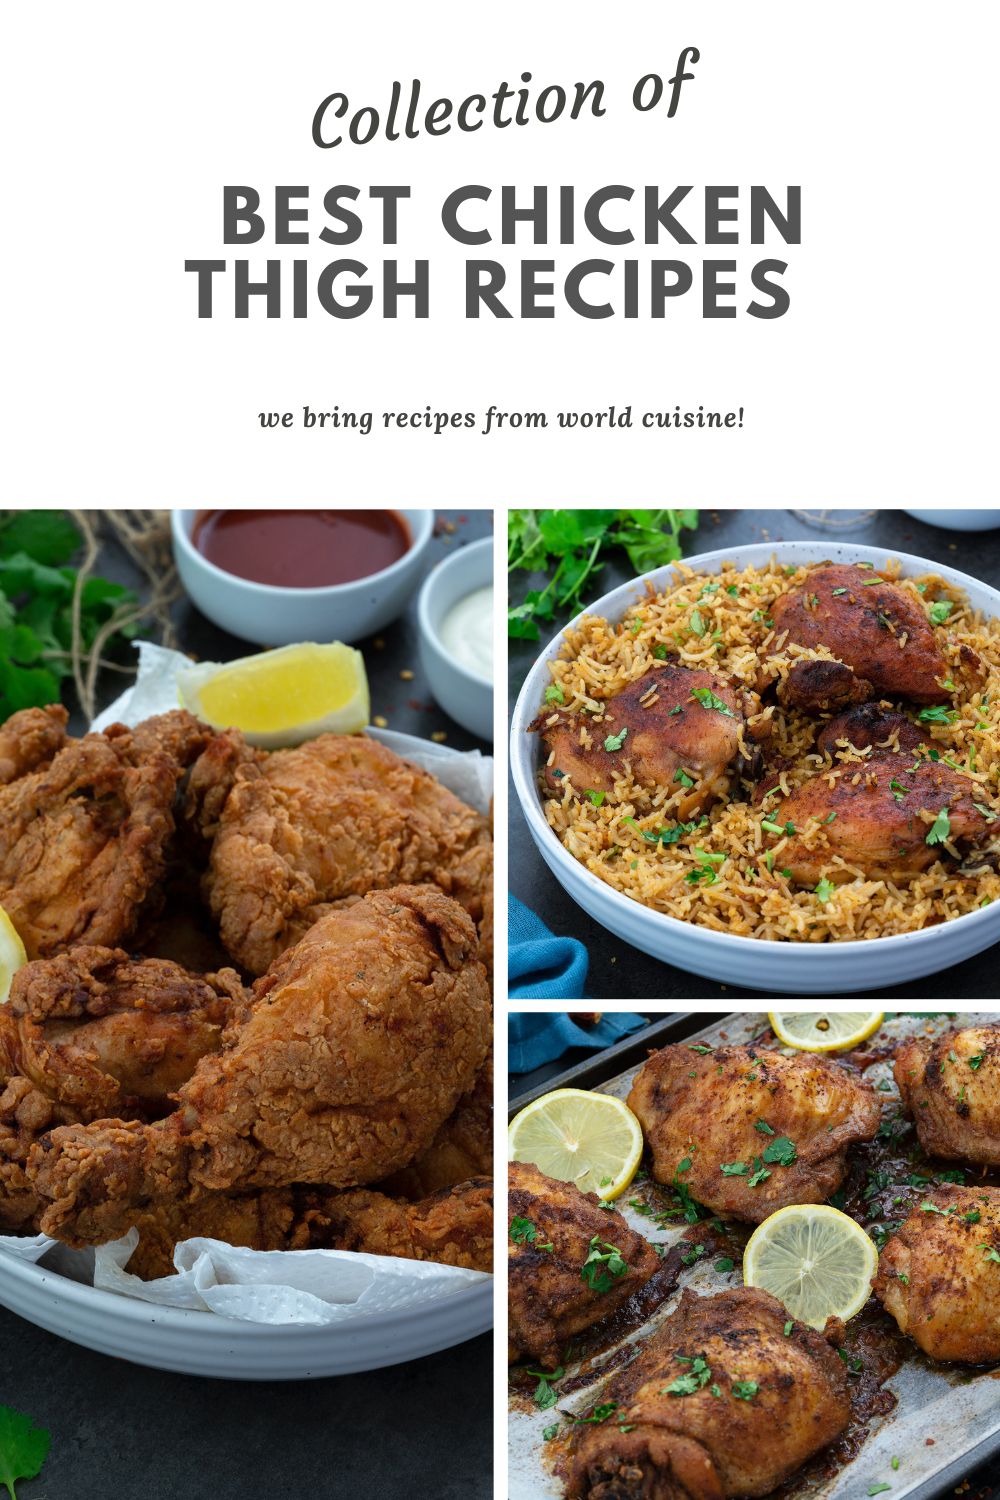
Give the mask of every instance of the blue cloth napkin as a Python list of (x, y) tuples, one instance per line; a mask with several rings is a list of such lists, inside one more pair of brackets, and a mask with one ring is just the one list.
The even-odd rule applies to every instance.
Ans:
[(535, 914), (515, 897), (508, 895), (508, 970), (510, 998), (583, 999), (588, 969), (587, 951), (577, 939), (555, 937)]
[(617, 1013), (605, 1014), (596, 1026), (581, 1028), (568, 1015), (518, 1012), (508, 1014), (509, 1051), (508, 1066), (511, 1073), (528, 1072), (558, 1058), (571, 1047), (583, 1047), (596, 1050), (611, 1046), (622, 1037), (646, 1025), (645, 1018), (635, 1014)]

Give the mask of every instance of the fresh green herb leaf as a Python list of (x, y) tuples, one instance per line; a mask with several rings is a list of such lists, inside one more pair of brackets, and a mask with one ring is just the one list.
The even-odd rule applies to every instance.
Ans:
[(735, 718), (735, 713), (716, 695), (709, 689), (693, 689), (691, 695), (704, 708), (719, 712), (727, 716)]
[(557, 684), (553, 684), (548, 687), (545, 692), (545, 699), (546, 703), (552, 703), (565, 704), (566, 700), (561, 686)]
[(681, 1258), (681, 1264), (686, 1267), (694, 1264), (704, 1252), (704, 1244), (697, 1244), (683, 1256)]
[(978, 1070), (985, 1058), (985, 1053), (980, 1053), (969, 1057), (967, 1063), (970, 1069), (974, 1072)]
[(890, 1485), (883, 1481), (877, 1481), (870, 1484), (866, 1492), (868, 1497), (872, 1497), (891, 1489)]
[(753, 1188), (761, 1184), (771, 1176), (770, 1171), (762, 1165), (761, 1157), (755, 1157), (753, 1163), (755, 1169), (752, 1175), (748, 1179), (748, 1187)]
[(825, 877), (823, 877), (815, 888), (815, 894), (819, 903), (825, 905), (836, 891), (836, 885)]
[(763, 1160), (768, 1163), (775, 1163), (786, 1166), (791, 1165), (797, 1158), (796, 1146), (788, 1137), (781, 1136), (768, 1143), (763, 1152)]
[(996, 1263), (1000, 1263), (1000, 1251), (991, 1245), (987, 1244), (983, 1244), (979, 1247), (984, 1251), (984, 1258), (988, 1261)]
[(537, 1239), (538, 1233), (537, 1227), (532, 1220), (528, 1218), (515, 1216), (511, 1221), (509, 1229), (509, 1236), (512, 1242), (520, 1244), (534, 1244)]
[(734, 1381), (731, 1386), (731, 1393), (734, 1398), (748, 1401), (753, 1399), (759, 1391), (759, 1384), (753, 1381)]
[(845, 587), (838, 587), (831, 592), (833, 597), (840, 596), (847, 593), (848, 589)]
[(721, 1163), (720, 1168), (722, 1175), (729, 1177), (740, 1176), (745, 1176), (749, 1171), (749, 1167), (747, 1163), (740, 1161), (729, 1163)]
[(921, 710), (917, 717), (920, 722), (943, 725), (951, 725), (957, 719), (957, 711), (947, 709), (940, 705), (935, 705)]
[(901, 803), (908, 790), (913, 790), (903, 786), (897, 779), (893, 778), (890, 782), (890, 787), (897, 805)]
[(942, 600), (933, 602), (930, 606), (929, 611), (929, 617), (931, 622), (936, 625), (943, 625), (947, 620), (954, 606), (951, 602)]
[(546, 1426), (543, 1430), (543, 1438), (546, 1442), (552, 1439), (558, 1434), (560, 1424), (557, 1422)]
[(934, 845), (944, 842), (950, 838), (951, 828), (948, 807), (943, 807), (925, 837), (925, 844)]
[(760, 1133), (773, 1137), (776, 1133), (768, 1123), (762, 1119), (758, 1119), (755, 1124), (755, 1129)]
[(694, 781), (684, 770), (679, 768), (676, 772), (673, 779), (674, 783), (679, 783), (686, 788), (694, 787)]
[(700, 638), (705, 636), (706, 631), (706, 627), (699, 610), (693, 609), (689, 619), (689, 626), (692, 632), (695, 636)]
[(719, 1258), (714, 1264), (715, 1271), (721, 1274), (727, 1274), (734, 1269), (735, 1262), (731, 1257), (725, 1256)]
[(688, 1049), (700, 1054), (706, 1054), (710, 1053), (714, 1050), (711, 1046), (703, 1044), (689, 1044)]
[(784, 1325), (783, 1330), (783, 1334), (786, 1338), (790, 1336), (794, 1328), (794, 1324), (793, 1320), (789, 1320)]
[(611, 735), (607, 736), (604, 742), (604, 750), (610, 753), (620, 751), (623, 746), (628, 734), (628, 727), (624, 726), (618, 735)]
[(590, 1242), (589, 1253), (581, 1269), (581, 1277), (592, 1290), (602, 1294), (610, 1290), (614, 1283), (627, 1273), (628, 1267), (619, 1250), (612, 1244), (600, 1241), (599, 1236), (595, 1235)]
[(665, 660), (668, 654), (666, 646), (662, 644), (660, 644), (655, 647), (653, 654), (654, 658), (661, 660)]
[(50, 1433), (45, 1429), (35, 1427), (30, 1418), (7, 1406), (0, 1406), (0, 1484), (5, 1486), (12, 1500), (16, 1500), (15, 1481), (37, 1477), (44, 1464), (50, 1447)]
[(606, 796), (606, 792), (593, 789), (586, 789), (584, 794), (594, 807), (598, 808), (604, 803)]

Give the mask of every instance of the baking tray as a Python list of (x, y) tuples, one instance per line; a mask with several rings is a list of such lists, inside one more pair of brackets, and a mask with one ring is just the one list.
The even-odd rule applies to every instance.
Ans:
[[(888, 1416), (871, 1418), (869, 1434), (855, 1458), (829, 1477), (810, 1473), (806, 1483), (787, 1482), (777, 1493), (785, 1500), (857, 1500), (875, 1483), (889, 1484), (885, 1500), (937, 1500), (991, 1456), (1000, 1453), (1000, 1368), (972, 1373), (965, 1366), (936, 1366), (915, 1351), (883, 1385), (898, 1399), (896, 1407)], [(534, 1098), (557, 1087), (589, 1088), (626, 1098), (634, 1075), (651, 1050), (685, 1039), (739, 1044), (759, 1033), (767, 1018), (760, 1012), (708, 1016), (677, 1012), (510, 1101), (511, 1116)], [(564, 1485), (546, 1460), (542, 1431), (553, 1421), (554, 1411), (524, 1411), (518, 1402), (509, 1413), (509, 1500), (562, 1500)], [(742, 1284), (738, 1271), (724, 1275), (715, 1273), (708, 1259), (682, 1272), (674, 1290), (646, 1322), (626, 1335), (630, 1343), (645, 1339), (673, 1309), (683, 1286), (704, 1293)], [(932, 1016), (901, 1013), (889, 1016), (878, 1034), (878, 1044), (910, 1034), (931, 1035), (965, 1024), (996, 1024), (997, 1016), (977, 1013), (938, 1013)], [(557, 1402), (560, 1411), (583, 1415), (599, 1400), (603, 1382), (599, 1358), (592, 1382)], [(675, 1243), (683, 1231), (657, 1228), (621, 1200), (621, 1213), (632, 1228), (655, 1243)], [(872, 1065), (865, 1074), (873, 1083), (888, 1082), (887, 1103), (897, 1097), (889, 1060)], [(892, 1470), (892, 1458), (899, 1458), (900, 1469)]]

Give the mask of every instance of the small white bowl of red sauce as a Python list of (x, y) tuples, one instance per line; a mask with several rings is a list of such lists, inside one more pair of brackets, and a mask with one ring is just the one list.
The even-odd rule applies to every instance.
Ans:
[(425, 581), (417, 603), (421, 664), (433, 696), (440, 706), (469, 732), (492, 743), (494, 737), (493, 650), (493, 537), (463, 547), (435, 566)]
[(384, 628), (403, 613), (419, 583), (433, 530), (432, 510), (326, 509), (290, 509), (176, 510), (172, 513), (173, 548), (180, 578), (196, 607), (217, 625), (239, 638), (265, 646), (280, 646), (303, 641), (357, 641)]

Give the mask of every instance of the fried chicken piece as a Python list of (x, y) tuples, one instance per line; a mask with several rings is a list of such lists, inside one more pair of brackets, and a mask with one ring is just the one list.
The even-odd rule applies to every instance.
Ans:
[(174, 1274), (174, 1253), (177, 1243), (196, 1237), (215, 1239), (232, 1246), (268, 1251), (308, 1247), (297, 1242), (301, 1237), (297, 1194), (290, 1187), (243, 1194), (227, 1194), (195, 1189), (183, 1199), (159, 1202), (134, 1217), (133, 1226), (139, 1231), (139, 1242), (125, 1266), (125, 1271), (147, 1281)]
[(509, 1313), (509, 1361), (529, 1357), (544, 1368), (554, 1369), (569, 1338), (604, 1320), (649, 1280), (661, 1262), (652, 1246), (617, 1216), (600, 1209), (597, 1194), (580, 1192), (573, 1184), (552, 1179), (528, 1163), (509, 1163), (508, 1295)]
[(788, 676), (777, 684), (776, 695), (782, 705), (812, 715), (869, 699), (873, 693), (872, 685), (867, 679), (857, 676), (851, 668), (840, 662), (820, 659), (796, 662), (789, 671)]
[(111, 741), (121, 740), (130, 759), (137, 764), (152, 754), (164, 753), (186, 770), (212, 741), (215, 732), (185, 709), (177, 709), (147, 718), (132, 728), (118, 722), (109, 726), (103, 732)]
[(58, 750), (50, 764), (0, 787), (0, 900), (18, 931), (30, 958), (46, 956), (79, 942), (113, 945), (130, 936), (143, 905), (156, 889), (165, 869), (167, 847), (174, 828), (172, 805), (181, 767), (169, 754), (154, 750), (133, 764), (131, 737), (91, 734)]
[[(755, 1046), (719, 1046), (705, 1053), (678, 1042), (655, 1052), (636, 1076), (627, 1102), (638, 1118), (652, 1153), (654, 1177), (664, 1184), (682, 1183), (694, 1199), (723, 1216), (758, 1223), (784, 1205), (823, 1202), (840, 1186), (846, 1172), (846, 1152), (854, 1142), (873, 1139), (880, 1123), (880, 1101), (873, 1089), (838, 1064), (821, 1056), (798, 1053), (791, 1057)], [(786, 1166), (787, 1141), (794, 1144), (794, 1159)]]
[(76, 947), (55, 958), (31, 962), (15, 974), (8, 1003), (0, 1008), (0, 1227), (17, 1231), (31, 1227), (42, 1205), (24, 1170), (30, 1148), (41, 1133), (61, 1124), (94, 1121), (112, 1115), (151, 1120), (171, 1107), (167, 1097), (190, 1077), (200, 1057), (218, 1049), (233, 1003), (245, 997), (237, 975), (231, 970), (200, 978), (164, 960), (132, 960), (123, 951), (97, 947)]
[[(718, 1500), (766, 1495), (846, 1429), (851, 1409), (844, 1365), (821, 1334), (793, 1320), (787, 1336), (788, 1314), (778, 1299), (758, 1289), (740, 1288), (707, 1297), (684, 1290), (677, 1309), (652, 1336), (632, 1363), (611, 1379), (601, 1391), (601, 1402), (618, 1402), (614, 1421), (582, 1428), (572, 1453), (567, 1495), (573, 1500)], [(670, 1393), (676, 1383), (683, 1396)]]
[(905, 1112), (914, 1118), (921, 1146), (929, 1156), (952, 1160), (961, 1160), (987, 1166), (1000, 1166), (1000, 1025), (988, 1025), (955, 1030), (935, 1039), (911, 1038), (899, 1043), (892, 1067)]
[(489, 1177), (478, 1177), (443, 1189), (415, 1203), (399, 1202), (378, 1191), (357, 1189), (342, 1194), (317, 1193), (302, 1223), (297, 1248), (306, 1240), (313, 1248), (328, 1248), (425, 1261), (489, 1272), (493, 1270), (493, 1183)]
[(701, 810), (726, 792), (733, 781), (732, 767), (740, 751), (740, 735), (750, 718), (761, 710), (758, 696), (707, 671), (663, 662), (606, 700), (600, 722), (585, 714), (545, 710), (530, 727), (541, 734), (547, 759), (545, 778), (550, 789), (561, 790), (567, 778), (580, 798), (587, 790), (610, 792), (616, 779), (630, 768), (637, 783), (677, 790), (681, 773), (695, 782), (679, 809), (681, 818)]
[(66, 728), (68, 712), (59, 704), (41, 708), (28, 708), (16, 712), (0, 728), (0, 785), (5, 785), (48, 764), (67, 741)]
[(44, 1231), (75, 1245), (98, 1244), (122, 1235), (142, 1209), (185, 1197), (191, 1185), (236, 1192), (306, 1181), (347, 1188), (381, 1180), (422, 1154), (470, 1086), (489, 1049), (491, 1011), (485, 972), (477, 960), (474, 926), (465, 911), (434, 887), (402, 887), (374, 893), (325, 917), (254, 986), (250, 1003), (234, 1015), (217, 1056), (204, 1057), (177, 1096), (177, 1111), (151, 1126), (115, 1121), (56, 1129), (33, 1148), (28, 1164), (36, 1188), (49, 1204), (41, 1220)]
[[(203, 830), (215, 829), (204, 889), (228, 951), (249, 972), (259, 975), (338, 899), (400, 884), (432, 881), (465, 907), (476, 922), (483, 918), (485, 889), (492, 878), (492, 845), (485, 819), (454, 797), (436, 779), (366, 736), (323, 735), (296, 749), (276, 751), (262, 760), (245, 757), (233, 732), (212, 744), (192, 771), (194, 817)], [(212, 786), (213, 766), (227, 795), (221, 806)]]
[(1000, 1360), (1000, 1190), (984, 1186), (943, 1186), (930, 1189), (881, 1251), (873, 1290), (903, 1331), (932, 1359), (977, 1364)]
[[(941, 836), (930, 831), (942, 810), (947, 816), (946, 840), (962, 855), (982, 848), (990, 839), (994, 819), (978, 783), (947, 766), (943, 759), (931, 760), (923, 747), (931, 743), (905, 715), (884, 711), (876, 704), (864, 704), (831, 720), (818, 737), (817, 748), (831, 755), (846, 744), (858, 750), (872, 749), (865, 761), (849, 760), (817, 774), (783, 800), (773, 820), (796, 831), (780, 850), (780, 860), (798, 883), (815, 886), (822, 877), (839, 884), (855, 878), (847, 865), (861, 867), (868, 878), (900, 882), (914, 878), (938, 859), (950, 856)], [(813, 835), (807, 844), (800, 835), (808, 829)], [(771, 841), (784, 836), (771, 834)]]
[(940, 683), (948, 677), (948, 668), (921, 602), (902, 586), (883, 580), (875, 571), (860, 565), (824, 565), (810, 571), (803, 583), (777, 599), (770, 609), (775, 635), (787, 632), (789, 640), (804, 647), (826, 646), (859, 676), (868, 680), (876, 695), (901, 696), (923, 704), (945, 703), (949, 695)]
[(493, 1171), (493, 1059), (492, 1048), (471, 1089), (460, 1099), (455, 1111), (442, 1126), (424, 1154), (380, 1185), (387, 1194), (415, 1201), (474, 1177), (491, 1176)]

